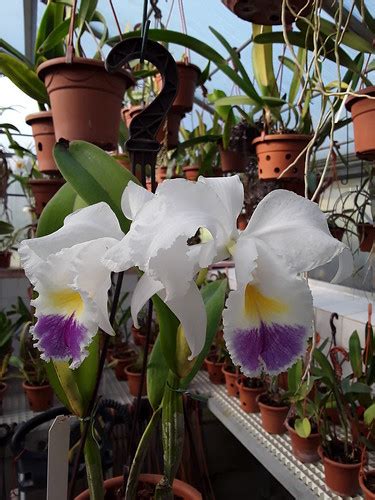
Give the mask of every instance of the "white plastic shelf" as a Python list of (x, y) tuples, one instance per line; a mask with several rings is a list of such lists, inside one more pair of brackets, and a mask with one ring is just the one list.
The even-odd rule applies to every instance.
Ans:
[[(304, 464), (295, 458), (292, 452), (291, 443), (288, 434), (280, 435), (270, 435), (262, 427), (260, 414), (247, 414), (241, 409), (240, 402), (238, 398), (228, 396), (225, 385), (215, 385), (210, 382), (206, 372), (200, 371), (196, 377), (191, 387), (192, 392), (208, 396), (208, 407), (211, 411), (228, 429), (273, 476), (298, 500), (308, 500), (319, 499), (324, 500), (333, 499), (338, 500), (344, 498), (332, 492), (325, 484), (323, 464), (319, 461), (315, 464)], [(369, 456), (369, 466), (374, 460), (374, 456)], [(356, 495), (355, 500), (363, 499), (362, 495)]]

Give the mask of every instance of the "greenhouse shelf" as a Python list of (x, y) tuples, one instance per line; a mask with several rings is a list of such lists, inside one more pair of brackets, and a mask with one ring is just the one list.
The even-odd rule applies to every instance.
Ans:
[[(227, 395), (225, 385), (215, 385), (210, 382), (206, 372), (200, 371), (196, 377), (190, 391), (203, 396), (208, 396), (208, 408), (223, 424), (276, 479), (298, 500), (316, 500), (341, 499), (342, 497), (334, 493), (325, 485), (323, 464), (319, 462), (315, 464), (304, 464), (297, 460), (292, 453), (291, 444), (288, 434), (280, 435), (270, 435), (262, 427), (260, 414), (247, 414), (241, 408), (239, 399)], [(369, 457), (369, 466), (374, 461), (375, 457)], [(356, 495), (355, 499), (362, 499), (362, 495)]]

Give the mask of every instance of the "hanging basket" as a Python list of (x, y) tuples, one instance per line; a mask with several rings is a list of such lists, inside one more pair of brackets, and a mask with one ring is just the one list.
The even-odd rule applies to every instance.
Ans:
[[(241, 19), (257, 24), (264, 25), (282, 25), (282, 0), (222, 0), (223, 4)], [(290, 0), (289, 3), (292, 10), (302, 16), (306, 16), (311, 12), (312, 6), (312, 1), (302, 0)], [(286, 24), (291, 25), (295, 20), (295, 18), (290, 10), (286, 7)]]
[(65, 179), (61, 178), (54, 178), (48, 179), (42, 178), (44, 179), (33, 179), (29, 180), (29, 185), (33, 194), (35, 202), (35, 212), (38, 218), (39, 218), (44, 208), (50, 200), (57, 192), (62, 186), (65, 182)]
[(359, 242), (359, 247), (361, 251), (366, 252), (371, 252), (374, 243), (375, 233), (375, 229), (374, 224), (366, 223), (357, 224), (357, 230)]
[[(190, 63), (186, 63), (181, 61), (177, 62), (178, 80), (179, 84), (177, 94), (173, 102), (173, 108), (183, 113), (191, 111), (193, 107), (195, 91), (201, 75), (201, 70), (197, 66)], [(156, 80), (159, 92), (162, 87), (162, 79), (160, 75), (156, 75)]]
[(365, 97), (366, 95), (375, 98), (375, 86), (370, 86), (366, 88), (358, 91), (355, 93), (362, 95), (363, 97), (352, 96), (347, 99), (346, 106), (347, 110), (351, 111), (354, 131), (354, 139), (356, 155), (361, 159), (370, 161), (375, 160), (375, 136), (374, 132), (375, 112), (375, 99), (370, 99)]
[[(252, 141), (255, 146), (258, 163), (258, 174), (259, 178), (264, 180), (277, 179), (297, 158), (306, 147), (311, 139), (311, 135), (289, 134), (282, 134), (264, 135), (264, 134)], [(281, 180), (291, 178), (303, 180), (304, 178), (306, 153), (303, 153), (293, 166), (282, 176)]]
[(42, 112), (31, 114), (25, 117), (26, 123), (32, 127), (32, 133), (34, 138), (39, 170), (49, 175), (55, 175), (60, 173), (55, 163), (53, 155), (53, 150), (56, 141), (52, 116), (52, 111), (42, 111)]
[(106, 150), (113, 150), (117, 149), (120, 121), (120, 113), (125, 90), (134, 85), (134, 81), (127, 71), (122, 70), (115, 73), (107, 73), (103, 61), (74, 57), (72, 63), (68, 63), (65, 57), (51, 59), (41, 64), (38, 68), (38, 76), (43, 80), (49, 95), (52, 111), (56, 140), (65, 139), (69, 141), (76, 140), (83, 140), (94, 144)]

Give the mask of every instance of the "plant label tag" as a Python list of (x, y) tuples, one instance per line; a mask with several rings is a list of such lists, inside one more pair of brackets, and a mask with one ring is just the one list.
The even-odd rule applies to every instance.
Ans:
[(47, 480), (47, 493), (46, 500), (66, 500), (68, 491), (68, 459), (70, 436), (70, 416), (65, 416), (61, 415), (56, 417), (49, 430), (48, 437), (48, 457)]

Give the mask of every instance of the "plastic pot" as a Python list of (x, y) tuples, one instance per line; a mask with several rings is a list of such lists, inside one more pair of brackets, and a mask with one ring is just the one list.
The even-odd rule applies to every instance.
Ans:
[[(172, 488), (175, 496), (184, 500), (202, 500), (202, 495), (194, 488), (181, 480), (175, 479)], [(104, 481), (104, 489), (109, 498), (116, 494), (117, 490), (121, 487), (123, 480), (123, 476), (119, 476)], [(141, 474), (139, 477), (139, 482), (146, 483), (156, 486), (162, 478), (162, 475), (150, 474)], [(88, 489), (75, 498), (75, 500), (90, 500), (90, 494)]]
[(57, 192), (61, 188), (65, 181), (62, 177), (57, 177), (48, 179), (47, 178), (35, 179), (30, 179), (29, 183), (35, 202), (35, 212), (38, 218), (40, 216), (44, 208), (50, 200)]
[(359, 484), (362, 491), (364, 495), (364, 499), (367, 500), (375, 500), (375, 492), (371, 491), (366, 483), (369, 478), (373, 484), (375, 481), (375, 470), (372, 470), (367, 472), (364, 475), (360, 473), (359, 476)]
[[(258, 163), (258, 175), (260, 179), (270, 180), (271, 179), (277, 179), (296, 159), (306, 147), (311, 139), (311, 135), (291, 134), (279, 134), (263, 135), (253, 140), (255, 146)], [(306, 154), (304, 153), (297, 161), (295, 165), (286, 172), (281, 179), (294, 178), (303, 180), (304, 176)]]
[(11, 263), (11, 259), (12, 253), (9, 251), (1, 251), (0, 254), (0, 268), (5, 269), (9, 268)]
[(28, 115), (25, 119), (26, 123), (32, 127), (32, 133), (34, 138), (39, 170), (44, 173), (51, 175), (53, 175), (59, 172), (54, 160), (53, 154), (53, 150), (56, 141), (52, 116), (52, 111), (43, 111), (41, 112)]
[(31, 410), (35, 412), (40, 412), (45, 411), (51, 407), (53, 403), (53, 391), (51, 385), (47, 384), (40, 386), (33, 386), (26, 383), (28, 382), (23, 382), (23, 388), (25, 392)]
[(221, 166), (222, 173), (235, 172), (243, 172), (247, 164), (247, 157), (244, 153), (230, 150), (229, 149), (225, 149), (219, 144), (219, 150)]
[[(187, 112), (192, 111), (195, 91), (202, 71), (196, 66), (190, 63), (180, 62), (175, 63), (177, 64), (178, 80), (179, 81), (177, 94), (173, 102), (173, 108), (182, 112)], [(156, 79), (159, 91), (162, 89), (162, 79), (160, 75), (156, 75)]]
[(260, 394), (264, 393), (265, 389), (264, 386), (257, 388), (251, 388), (244, 385), (244, 377), (238, 379), (236, 383), (239, 392), (239, 396), (242, 409), (247, 413), (259, 413), (260, 409), (258, 404), (257, 399)]
[(375, 100), (373, 99), (366, 98), (366, 96), (375, 97), (375, 86), (370, 86), (355, 92), (360, 96), (350, 96), (346, 102), (346, 108), (351, 112), (353, 124), (355, 149), (357, 155), (360, 159), (371, 161), (375, 159), (375, 137), (373, 131), (373, 126), (375, 119)]
[(359, 247), (361, 251), (366, 252), (371, 252), (374, 243), (375, 233), (375, 228), (373, 224), (367, 223), (362, 223), (357, 225), (357, 230), (359, 242)]
[[(281, 0), (222, 0), (223, 3), (235, 14), (242, 19), (256, 24), (269, 25), (278, 25), (282, 24), (282, 4)], [(311, 11), (312, 5), (310, 1), (308, 4), (307, 0), (290, 0), (289, 3), (293, 11), (297, 13), (303, 9), (301, 15), (306, 16)], [(286, 8), (285, 18), (286, 24), (292, 24), (295, 20), (295, 18), (290, 10)]]
[(238, 377), (238, 375), (235, 371), (234, 373), (228, 370), (227, 370), (225, 366), (221, 367), (225, 378), (226, 389), (229, 396), (233, 396), (237, 397), (239, 396), (239, 392), (236, 384)]
[(65, 57), (50, 59), (42, 64), (37, 69), (38, 75), (44, 82), (49, 95), (52, 111), (56, 140), (65, 139), (69, 141), (76, 140), (83, 140), (94, 144), (106, 150), (115, 150), (118, 143), (120, 120), (120, 113), (125, 90), (134, 85), (134, 81), (128, 72), (121, 70), (114, 73), (108, 73), (102, 61), (77, 57), (74, 57), (70, 64)]
[[(130, 365), (125, 368), (125, 373), (127, 377), (129, 389), (130, 394), (135, 397), (137, 397), (139, 390), (139, 389), (141, 382), (141, 374), (139, 371), (135, 371), (134, 365)], [(145, 378), (142, 390), (142, 396), (146, 396), (147, 394), (147, 389), (146, 376)]]
[(210, 381), (214, 384), (217, 385), (226, 383), (225, 382), (225, 378), (222, 370), (224, 366), (224, 362), (217, 362), (214, 357), (207, 357), (205, 361), (206, 361), (206, 365)]
[(320, 443), (320, 434), (318, 433), (310, 434), (310, 436), (306, 438), (301, 438), (287, 420), (285, 424), (291, 439), (291, 443), (294, 456), (299, 460), (304, 463), (313, 463), (319, 460), (319, 455), (318, 450)]
[(195, 165), (190, 165), (183, 167), (183, 169), (184, 175), (187, 180), (193, 181), (197, 181), (199, 174), (199, 166)]
[(273, 434), (283, 434), (286, 432), (285, 421), (289, 411), (289, 407), (287, 406), (278, 407), (269, 405), (261, 401), (263, 396), (264, 398), (265, 394), (264, 393), (257, 396), (257, 400), (260, 410), (262, 421), (262, 426), (268, 433)]
[(361, 463), (353, 464), (346, 464), (337, 462), (330, 459), (324, 455), (323, 447), (319, 446), (318, 451), (323, 462), (325, 475), (325, 482), (330, 489), (339, 495), (346, 496), (355, 496), (359, 490), (359, 474)]

